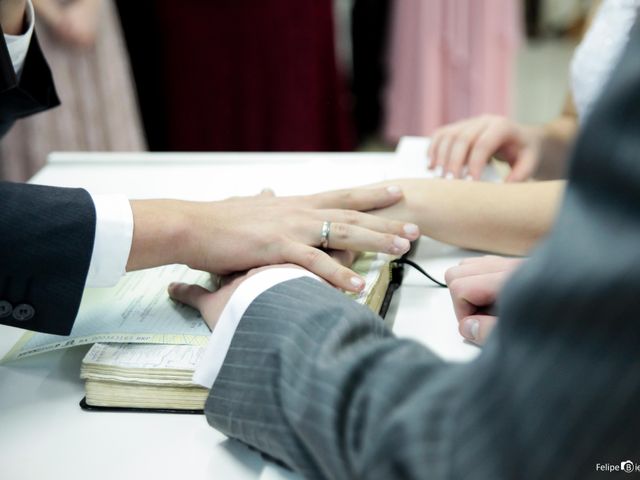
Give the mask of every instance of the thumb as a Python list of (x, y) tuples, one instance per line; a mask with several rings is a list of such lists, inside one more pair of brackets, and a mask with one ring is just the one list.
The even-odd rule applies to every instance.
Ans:
[(498, 320), (496, 316), (482, 315), (475, 315), (473, 316), (467, 317), (462, 320), (459, 325), (459, 330), (461, 334), (465, 339), (478, 345), (483, 345), (486, 341), (489, 335), (496, 325)]
[(169, 295), (173, 300), (187, 305), (202, 312), (206, 296), (211, 294), (210, 291), (199, 285), (191, 285), (183, 283), (171, 283), (168, 288)]

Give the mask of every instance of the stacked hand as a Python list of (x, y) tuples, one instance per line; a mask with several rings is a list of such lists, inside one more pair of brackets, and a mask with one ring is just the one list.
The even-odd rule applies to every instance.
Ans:
[(538, 168), (542, 135), (539, 129), (520, 125), (503, 117), (486, 115), (448, 125), (436, 131), (433, 135), (428, 154), (430, 158), (430, 167), (446, 178), (465, 178), (480, 179), (483, 170), (493, 156), (509, 164), (513, 168), (506, 181), (523, 181), (531, 177)]
[(445, 276), (446, 281), (449, 287), (461, 335), (467, 340), (480, 345), (484, 343), (497, 322), (497, 318), (492, 311), (497, 298), (505, 282), (513, 272), (524, 260), (491, 256), (463, 260), (459, 265), (448, 270)]
[[(420, 234), (416, 225), (379, 218), (362, 212), (379, 209), (395, 204), (403, 197), (399, 188), (393, 186), (339, 191), (306, 196), (280, 198), (269, 196), (235, 198), (219, 202), (185, 202), (166, 200), (134, 201), (132, 205), (135, 223), (133, 244), (127, 268), (133, 270), (171, 263), (185, 264), (193, 268), (219, 274), (227, 274), (268, 265), (291, 263), (298, 265), (318, 275), (337, 287), (351, 291), (360, 291), (364, 286), (364, 280), (329, 255), (326, 250), (361, 251), (375, 251), (401, 255), (409, 250), (411, 241), (416, 240)], [(326, 249), (320, 249), (324, 222), (330, 222)]]

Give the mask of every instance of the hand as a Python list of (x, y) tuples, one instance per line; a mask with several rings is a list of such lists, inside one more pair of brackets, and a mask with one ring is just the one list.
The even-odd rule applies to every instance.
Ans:
[[(187, 305), (199, 311), (210, 329), (214, 329), (226, 305), (235, 291), (242, 282), (255, 274), (268, 269), (281, 268), (303, 268), (292, 264), (268, 266), (232, 275), (222, 279), (220, 288), (213, 292), (199, 285), (192, 285), (181, 283), (171, 283), (168, 288), (168, 293), (173, 300)], [(345, 267), (352, 265), (357, 255), (350, 251), (333, 251), (329, 255)]]
[(38, 14), (42, 17), (61, 40), (75, 47), (83, 49), (91, 48), (95, 43), (99, 26), (100, 6), (100, 0), (75, 0), (65, 5), (57, 0), (34, 0), (34, 6)]
[(459, 323), (459, 331), (464, 338), (479, 345), (483, 345), (498, 319), (490, 312), (504, 283), (512, 273), (524, 260), (491, 256), (467, 259), (463, 261), (457, 266), (449, 269), (444, 275), (450, 291), (456, 316)]
[(332, 221), (328, 248), (336, 250), (376, 251), (399, 255), (409, 250), (411, 241), (419, 237), (418, 226), (379, 218), (353, 210), (367, 211), (391, 205), (403, 198), (400, 189), (396, 187), (383, 188), (347, 190), (307, 196), (281, 198), (266, 196), (229, 199), (225, 201), (205, 203), (160, 200), (131, 202), (134, 215), (134, 237), (127, 269), (133, 270), (171, 263), (181, 263), (200, 270), (223, 274), (274, 264), (292, 263), (304, 267), (342, 289), (358, 292), (364, 287), (364, 280), (319, 249), (323, 222)]
[(441, 128), (434, 133), (429, 150), (430, 169), (442, 169), (442, 176), (446, 178), (462, 178), (466, 167), (468, 172), (467, 178), (479, 180), (483, 170), (493, 156), (513, 167), (506, 181), (523, 181), (531, 177), (538, 167), (542, 140), (542, 132), (539, 128), (522, 126), (504, 117), (486, 115), (455, 123)]
[(19, 35), (24, 32), (26, 0), (0, 0), (0, 24), (4, 33), (11, 35)]

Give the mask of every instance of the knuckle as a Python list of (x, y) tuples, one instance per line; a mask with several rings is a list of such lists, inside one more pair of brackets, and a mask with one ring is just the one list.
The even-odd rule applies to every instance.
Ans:
[(452, 288), (453, 290), (453, 285), (457, 277), (457, 269), (458, 268), (454, 267), (453, 268), (449, 268), (445, 273), (445, 281), (451, 290)]
[(303, 265), (311, 270), (320, 262), (321, 258), (321, 252), (314, 248), (312, 248), (305, 251), (303, 255)]
[(330, 239), (344, 241), (348, 239), (349, 235), (349, 228), (347, 224), (341, 223), (332, 224), (331, 234), (330, 235)]
[[(357, 212), (348, 210), (344, 212), (344, 218), (343, 220), (345, 224), (353, 225), (357, 225), (359, 222), (359, 216)], [(340, 224), (335, 225), (339, 227)]]

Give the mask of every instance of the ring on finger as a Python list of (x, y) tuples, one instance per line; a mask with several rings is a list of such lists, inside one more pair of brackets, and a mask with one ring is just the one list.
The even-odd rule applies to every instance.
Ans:
[(320, 247), (323, 249), (327, 249), (329, 246), (329, 239), (331, 231), (331, 222), (329, 221), (324, 221), (321, 232), (320, 241)]

